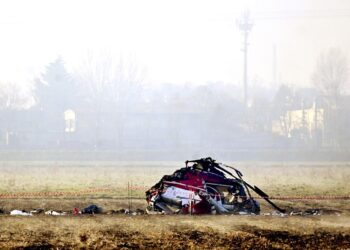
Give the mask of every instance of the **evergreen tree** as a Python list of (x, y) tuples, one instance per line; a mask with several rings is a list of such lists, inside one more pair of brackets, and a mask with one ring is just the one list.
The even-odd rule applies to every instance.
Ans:
[(66, 69), (62, 58), (58, 57), (55, 61), (51, 63), (47, 66), (45, 71), (40, 78), (36, 80), (36, 104), (37, 115), (35, 119), (38, 125), (38, 129), (44, 132), (50, 132), (54, 133), (56, 138), (54, 140), (59, 144), (60, 133), (63, 133), (65, 128), (64, 113), (67, 109), (75, 109), (76, 87), (70, 75)]
[(68, 109), (74, 108), (74, 100), (76, 96), (76, 90), (75, 85), (72, 79), (66, 69), (62, 58), (58, 57), (56, 60), (48, 65), (45, 72), (37, 82), (37, 102), (39, 107), (42, 112), (47, 113), (61, 113)]

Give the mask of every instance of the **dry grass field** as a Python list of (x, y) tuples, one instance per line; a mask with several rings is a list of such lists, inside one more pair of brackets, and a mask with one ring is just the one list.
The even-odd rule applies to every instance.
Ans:
[[(11, 216), (7, 214), (0, 215), (0, 248), (39, 249), (58, 249), (71, 248), (94, 249), (255, 249), (350, 249), (350, 201), (308, 200), (288, 201), (275, 201), (290, 211), (317, 208), (323, 210), (324, 215), (312, 216), (240, 216), (236, 215), (190, 216), (159, 216), (114, 214), (110, 215), (70, 215), (58, 217), (43, 215), (28, 217)], [(7, 212), (13, 209), (35, 209), (71, 211), (75, 207), (82, 208), (90, 204), (97, 204), (105, 210), (128, 208), (128, 201), (116, 199), (121, 196), (127, 196), (127, 188), (128, 182), (135, 186), (132, 195), (138, 197), (144, 197), (143, 187), (150, 187), (165, 174), (169, 174), (185, 164), (178, 162), (0, 162), (0, 193), (20, 194), (17, 198), (0, 199), (0, 208)], [(258, 186), (272, 196), (346, 195), (350, 194), (350, 163), (238, 163), (234, 165), (242, 171), (247, 182)], [(58, 196), (60, 197), (21, 197), (22, 193), (37, 192), (52, 192), (56, 191), (71, 192), (96, 188), (109, 188), (104, 191), (89, 194)], [(146, 207), (145, 200), (133, 200), (132, 209), (142, 208)], [(262, 213), (274, 211), (262, 201)]]

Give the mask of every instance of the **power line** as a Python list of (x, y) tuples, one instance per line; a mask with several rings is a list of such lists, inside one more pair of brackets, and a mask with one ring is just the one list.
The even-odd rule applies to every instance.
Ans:
[(276, 11), (268, 11), (258, 12), (254, 13), (254, 19), (261, 20), (285, 19), (296, 19), (303, 18), (312, 19), (327, 18), (350, 17), (350, 9), (345, 9), (343, 10), (298, 10)]
[[(251, 12), (251, 13), (255, 20), (262, 21), (276, 20), (301, 19), (327, 19), (346, 18), (350, 18), (350, 9), (346, 9), (342, 10), (290, 10), (282, 11), (284, 10), (278, 11), (265, 11)], [(232, 20), (232, 16), (230, 17), (220, 17), (219, 20)], [(235, 16), (239, 16), (242, 14), (239, 12), (231, 12), (231, 15)]]

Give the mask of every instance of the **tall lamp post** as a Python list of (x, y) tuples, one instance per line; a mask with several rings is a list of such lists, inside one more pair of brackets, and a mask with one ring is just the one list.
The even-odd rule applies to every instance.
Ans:
[(243, 77), (243, 81), (244, 87), (243, 85), (244, 91), (244, 103), (247, 108), (248, 104), (248, 88), (247, 69), (247, 65), (248, 43), (248, 36), (253, 26), (253, 23), (251, 19), (250, 20), (250, 15), (248, 10), (246, 10), (243, 14), (241, 18), (236, 20), (238, 28), (242, 31), (243, 37), (243, 47), (242, 49), (244, 57), (244, 64)]

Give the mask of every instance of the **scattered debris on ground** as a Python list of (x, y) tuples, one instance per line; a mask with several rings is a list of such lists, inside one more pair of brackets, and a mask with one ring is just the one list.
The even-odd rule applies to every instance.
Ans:
[[(29, 212), (22, 210), (13, 210), (8, 213), (7, 214), (5, 210), (1, 210), (3, 215), (10, 214), (10, 215), (29, 216), (47, 215), (54, 216), (80, 215), (86, 214), (87, 215), (93, 215), (97, 214), (106, 215), (129, 215), (136, 216), (148, 214), (155, 215), (161, 215), (165, 214), (164, 212), (150, 211), (139, 209), (133, 210), (125, 209), (113, 210), (109, 210), (105, 212), (92, 213), (91, 211), (89, 212), (83, 213), (79, 210), (73, 210), (72, 212), (62, 211), (49, 210), (45, 211), (41, 209), (38, 210), (32, 210)], [(289, 213), (282, 213), (274, 211), (272, 212), (259, 213), (260, 216), (284, 217), (295, 216), (310, 216), (331, 215), (340, 216), (342, 212), (332, 212), (332, 213), (327, 210), (324, 211), (320, 209), (307, 209), (303, 211), (299, 210), (297, 211), (293, 211)], [(237, 213), (232, 213), (232, 215), (241, 216), (258, 216), (257, 214), (241, 211)]]

